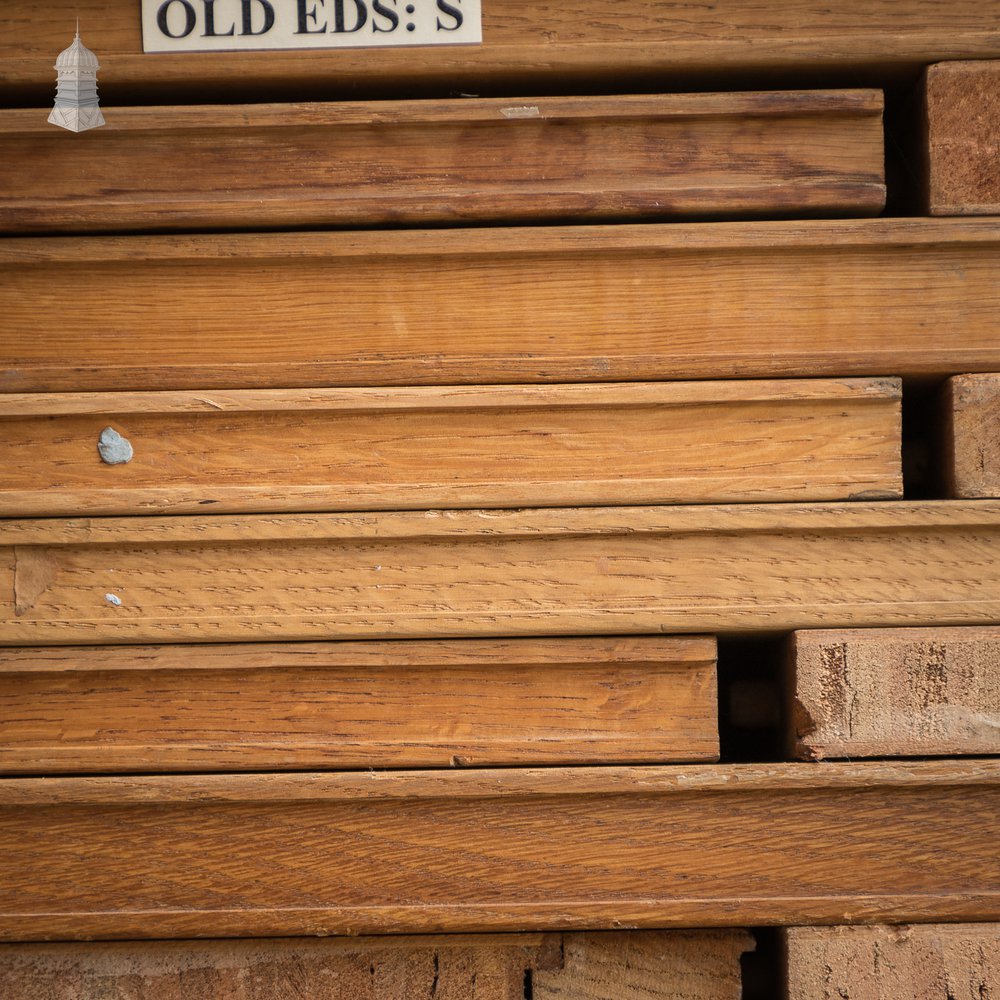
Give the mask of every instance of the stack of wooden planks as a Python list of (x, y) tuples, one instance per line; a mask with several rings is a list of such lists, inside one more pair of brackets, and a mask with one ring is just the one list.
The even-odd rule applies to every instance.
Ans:
[[(1000, 992), (1000, 51), (995, 2), (641, 4), (612, 16), (593, 0), (574, 7), (484, 1), (481, 46), (144, 55), (132, 3), (73, 4), (100, 59), (107, 126), (76, 136), (50, 127), (43, 109), (71, 5), (10, 0), (0, 21), (0, 699), (0, 1000), (363, 998), (370, 1000), (747, 1000), (784, 993), (791, 1000), (983, 1000)], [(724, 708), (746, 644), (762, 650), (782, 759), (734, 736)], [(910, 190), (886, 171), (885, 96), (894, 126), (918, 150)]]

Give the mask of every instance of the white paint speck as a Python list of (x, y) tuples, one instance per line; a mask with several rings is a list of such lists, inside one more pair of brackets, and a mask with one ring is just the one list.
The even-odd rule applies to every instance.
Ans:
[(114, 594), (110, 593), (105, 593), (105, 600), (109, 603), (115, 606), (121, 606), (122, 602), (121, 598)]

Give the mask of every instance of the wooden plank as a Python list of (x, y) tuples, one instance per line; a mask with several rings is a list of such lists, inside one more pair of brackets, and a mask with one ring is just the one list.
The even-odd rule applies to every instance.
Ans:
[(368, 1000), (521, 1000), (533, 994), (539, 1000), (568, 996), (581, 1000), (613, 995), (621, 1000), (737, 1000), (740, 996), (740, 954), (753, 949), (753, 939), (743, 930), (642, 931), (571, 934), (450, 935), (309, 940), (291, 939), (191, 942), (8, 944), (0, 946), (0, 980), (7, 996), (21, 1000), (96, 1000), (123, 992), (131, 1000), (297, 1000), (304, 997)]
[(148, 777), (10, 778), (0, 781), (0, 939), (11, 940), (227, 936), (649, 928), (850, 921), (993, 919), (1000, 917), (996, 846), (1000, 837), (1000, 760), (954, 762), (740, 765), (467, 770)]
[(807, 504), (357, 514), (271, 515), (5, 521), (0, 528), (0, 643), (9, 645), (428, 637), (443, 636), (775, 631), (824, 626), (1000, 624), (1000, 504), (994, 501)]
[(923, 84), (925, 128), (924, 145), (927, 208), (932, 215), (995, 215), (1000, 213), (1000, 62), (973, 62), (943, 62), (927, 69)]
[(610, 997), (620, 1000), (710, 1000), (740, 1000), (742, 993), (740, 954), (753, 950), (753, 938), (741, 931), (702, 931), (605, 932), (564, 935), (562, 941), (562, 962), (558, 968), (544, 967), (533, 973), (531, 996), (536, 1000), (605, 1000)]
[[(50, 1), (41, 17), (33, 0), (7, 0), (0, 9), (0, 88), (8, 94), (49, 99), (54, 85), (53, 58), (69, 43), (75, 16), (80, 16), (83, 39), (101, 58), (100, 86), (119, 105), (136, 96), (167, 104), (179, 94), (200, 96), (206, 93), (348, 95), (422, 90), (476, 92), (585, 80), (620, 86), (623, 81), (652, 83), (696, 77), (718, 87), (718, 80), (752, 72), (787, 76), (789, 72), (857, 77), (859, 71), (913, 73), (928, 63), (946, 59), (988, 59), (1000, 56), (995, 0), (923, 0), (918, 4), (900, 4), (898, 0), (841, 0), (836, 4), (814, 0), (725, 0), (709, 5), (681, 5), (635, 0), (624, 17), (611, 17), (600, 0), (580, 0), (572, 5), (503, 0), (482, 4), (483, 45), (455, 46), (308, 51), (142, 55), (138, 6), (129, 0)], [(219, 27), (232, 12), (236, 0), (225, 0), (217, 5)], [(329, 1), (318, 8), (331, 11)]]
[(951, 378), (946, 385), (944, 396), (944, 440), (946, 486), (951, 497), (1000, 497), (1000, 374), (971, 374)]
[[(524, 980), (530, 970), (559, 965), (562, 935), (512, 935), (254, 940), (81, 944), (0, 945), (0, 995), (18, 1000), (101, 1000), (110, 996), (141, 1000), (297, 1000), (304, 998), (358, 1000), (524, 1000)], [(707, 998), (729, 995), (708, 993)]]
[[(214, 512), (541, 506), (548, 505), (894, 498), (902, 495), (899, 379), (799, 381), (353, 390), (269, 390), (0, 396), (0, 514), (7, 516), (196, 512), (210, 504)], [(126, 464), (106, 465), (98, 451), (98, 439), (108, 425), (130, 442), (134, 455)]]
[(658, 762), (718, 759), (718, 734), (714, 638), (643, 637), (639, 638), (212, 646), (31, 648), (0, 650), (0, 773), (266, 770), (270, 769), (480, 766), (484, 765)]
[(1000, 370), (1000, 223), (996, 220), (891, 220), (714, 224), (208, 236), (22, 238), (0, 241), (0, 390), (32, 391), (364, 385), (603, 381), (848, 375), (937, 375)]
[(714, 215), (877, 214), (885, 203), (880, 91), (839, 91), (599, 97), (580, 97), (337, 104), (251, 105), (116, 109), (103, 130), (70, 140), (46, 122), (47, 112), (35, 109), (0, 111), (0, 159), (6, 182), (0, 194), (0, 231), (41, 233), (181, 229), (353, 226), (507, 220), (664, 218)]
[(1000, 924), (933, 924), (924, 926), (822, 927), (791, 928), (782, 932), (787, 956), (788, 1000), (895, 1000), (902, 997), (918, 997), (922, 1000), (987, 1000), (1000, 992)]
[(803, 759), (1000, 754), (1000, 628), (964, 628), (829, 630), (795, 632), (790, 641), (791, 744), (794, 755)]

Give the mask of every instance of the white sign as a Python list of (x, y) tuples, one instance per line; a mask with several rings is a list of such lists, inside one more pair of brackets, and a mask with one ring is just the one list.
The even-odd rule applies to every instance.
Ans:
[(482, 43), (480, 0), (141, 0), (144, 52), (232, 51), (282, 49), (326, 49), (331, 48)]

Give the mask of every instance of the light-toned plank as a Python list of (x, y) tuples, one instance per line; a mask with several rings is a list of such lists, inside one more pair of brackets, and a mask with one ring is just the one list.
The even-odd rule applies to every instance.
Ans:
[[(454, 507), (887, 498), (901, 496), (899, 380), (804, 381), (340, 390), (269, 390), (0, 396), (0, 515), (33, 516), (203, 511), (208, 504), (214, 512), (387, 509)], [(128, 464), (106, 465), (96, 446), (108, 426), (128, 440), (134, 453)]]
[(208, 236), (22, 238), (0, 241), (0, 390), (20, 391), (144, 389), (654, 380), (693, 378), (947, 374), (1000, 369), (1000, 220), (889, 220), (714, 224)]
[(805, 504), (392, 513), (29, 520), (0, 522), (0, 550), (9, 562), (0, 572), (0, 643), (9, 645), (428, 637), (443, 636), (769, 631), (826, 626), (1000, 624), (1000, 503), (993, 501)]
[(269, 769), (472, 766), (520, 764), (666, 762), (716, 759), (718, 750), (714, 640), (707, 638), (636, 637), (621, 638), (147, 647), (36, 647), (0, 650), (0, 771), (10, 773), (264, 770)]
[(826, 630), (794, 632), (790, 644), (793, 753), (806, 759), (1000, 754), (1000, 628), (967, 628)]
[(922, 926), (824, 927), (791, 928), (783, 932), (787, 956), (788, 1000), (897, 1000), (906, 996), (926, 1000), (988, 1000), (1000, 993), (1000, 924), (943, 924)]
[(269, 105), (116, 109), (103, 129), (67, 141), (39, 109), (0, 111), (0, 164), (6, 179), (0, 194), (0, 232), (119, 232), (125, 230), (353, 226), (498, 220), (669, 218), (697, 215), (877, 214), (885, 203), (880, 91), (821, 92), (548, 98), (505, 99), (361, 104)]
[(753, 950), (753, 940), (744, 932), (698, 931), (630, 931), (564, 935), (562, 941), (563, 962), (559, 968), (542, 968), (533, 974), (531, 996), (536, 1000), (705, 1000), (740, 1000), (742, 993), (740, 954)]
[(923, 78), (926, 130), (923, 140), (926, 159), (926, 202), (931, 215), (1000, 215), (1000, 61), (944, 62), (930, 67)]
[(0, 781), (0, 939), (191, 937), (532, 929), (655, 928), (860, 920), (997, 919), (1000, 915), (996, 846), (1000, 836), (1000, 760), (961, 762), (573, 768), (98, 778), (23, 778)]
[[(138, 5), (130, 0), (51, 0), (42, 16), (33, 0), (6, 0), (0, 11), (0, 85), (6, 93), (49, 99), (54, 85), (53, 59), (71, 40), (75, 16), (80, 16), (83, 38), (101, 59), (100, 83), (104, 94), (170, 103), (180, 94), (199, 96), (215, 91), (236, 94), (333, 94), (409, 92), (416, 87), (444, 92), (504, 89), (582, 79), (620, 86), (624, 80), (642, 82), (695, 78), (713, 85), (735, 74), (789, 72), (857, 75), (859, 70), (914, 73), (928, 63), (945, 59), (985, 59), (1000, 56), (994, 0), (923, 0), (915, 4), (893, 0), (781, 0), (728, 0), (702, 5), (665, 4), (656, 0), (634, 0), (620, 18), (609, 16), (606, 2), (581, 0), (573, 4), (496, 0), (482, 4), (482, 45), (316, 51), (142, 55)], [(235, 6), (235, 0), (221, 0), (217, 5), (220, 30)], [(329, 0), (318, 9), (331, 11)]]
[(613, 996), (621, 1000), (738, 1000), (740, 993), (740, 954), (753, 949), (753, 939), (741, 930), (708, 931), (641, 931), (571, 934), (450, 935), (311, 940), (285, 939), (246, 941), (0, 945), (0, 996), (18, 1000), (105, 1000), (109, 990), (127, 991), (128, 1000), (343, 1000), (518, 1000), (571, 996), (576, 1000)]
[[(111, 997), (133, 1000), (429, 1000), (524, 1000), (524, 982), (529, 970), (559, 966), (562, 935), (514, 935), (252, 940), (235, 941), (0, 945), (0, 996), (6, 1000), (106, 1000)], [(742, 934), (732, 933), (730, 954), (740, 947)], [(729, 995), (715, 991), (704, 995), (711, 1000)], [(711, 932), (703, 932), (707, 944), (712, 943)]]
[(962, 498), (1000, 497), (1000, 374), (972, 374), (954, 377), (948, 381), (944, 392), (945, 477), (950, 496)]

